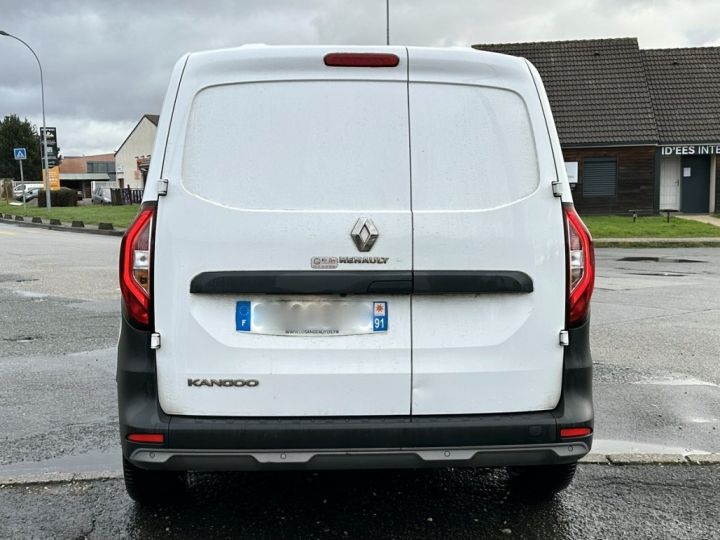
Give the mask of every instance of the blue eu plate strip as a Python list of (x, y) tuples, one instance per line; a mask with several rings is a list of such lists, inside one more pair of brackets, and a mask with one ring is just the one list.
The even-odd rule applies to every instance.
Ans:
[(249, 332), (251, 331), (252, 313), (250, 301), (237, 301), (236, 306), (236, 331), (242, 331)]
[(383, 332), (387, 331), (388, 327), (388, 313), (387, 302), (373, 302), (373, 332)]

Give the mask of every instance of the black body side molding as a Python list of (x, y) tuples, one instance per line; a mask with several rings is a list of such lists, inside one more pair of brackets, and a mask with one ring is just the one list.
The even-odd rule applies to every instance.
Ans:
[(192, 278), (189, 292), (201, 294), (346, 294), (464, 294), (487, 293), (529, 293), (533, 291), (533, 281), (526, 273), (516, 271), (312, 271), (220, 271), (202, 273)]
[(200, 273), (191, 280), (190, 293), (218, 294), (231, 293), (264, 294), (364, 294), (374, 293), (397, 294), (408, 294), (412, 292), (412, 273), (408, 271), (376, 271), (370, 272), (352, 271), (221, 271)]
[(534, 291), (532, 279), (526, 273), (517, 271), (414, 271), (413, 293), (422, 294), (452, 294), (495, 293), (529, 293)]

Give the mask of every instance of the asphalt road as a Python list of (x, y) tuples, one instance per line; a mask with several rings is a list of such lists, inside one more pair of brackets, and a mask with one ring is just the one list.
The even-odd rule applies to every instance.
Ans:
[[(622, 537), (716, 538), (719, 467), (619, 467), (583, 465), (575, 485), (552, 505), (535, 508), (504, 499), (501, 472), (325, 473), (318, 475), (212, 475), (196, 477), (190, 499), (179, 509), (147, 514), (136, 509), (124, 495), (120, 480), (0, 488), (0, 535), (74, 537), (91, 530), (90, 536), (160, 536), (181, 530), (187, 536), (234, 536), (238, 530), (249, 537), (342, 536), (345, 530), (352, 537), (500, 536), (504, 527), (525, 538)], [(119, 466), (114, 379), (115, 345), (118, 329), (119, 292), (116, 280), (119, 238), (66, 233), (0, 224), (0, 380), (6, 385), (0, 392), (0, 478), (54, 472), (118, 470)], [(597, 251), (598, 276), (592, 311), (592, 345), (595, 368), (596, 437), (594, 451), (668, 453), (694, 451), (720, 452), (720, 248), (672, 249), (602, 249)]]
[(145, 511), (128, 501), (121, 480), (9, 487), (0, 488), (0, 538), (240, 538), (257, 539), (308, 538), (438, 538), (613, 539), (711, 539), (719, 537), (720, 467), (583, 465), (573, 486), (550, 503), (531, 504), (508, 497), (504, 473), (498, 471), (433, 471), (228, 474), (195, 476), (188, 498), (175, 505)]

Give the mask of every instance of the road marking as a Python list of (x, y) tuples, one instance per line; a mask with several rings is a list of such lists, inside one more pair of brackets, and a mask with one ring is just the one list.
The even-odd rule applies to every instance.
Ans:
[(686, 376), (682, 374), (671, 374), (663, 378), (652, 378), (644, 379), (631, 384), (644, 385), (680, 386), (701, 386), (718, 387), (718, 385), (712, 382), (704, 381), (690, 376)]
[(11, 236), (15, 236), (16, 234), (17, 233), (5, 231), (0, 231), (0, 235)]

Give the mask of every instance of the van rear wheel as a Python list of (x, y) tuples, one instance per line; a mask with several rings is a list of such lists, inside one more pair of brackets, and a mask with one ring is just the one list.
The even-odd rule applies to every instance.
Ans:
[(123, 457), (123, 468), (124, 478), (127, 494), (135, 501), (144, 505), (155, 505), (177, 499), (186, 490), (186, 473), (173, 471), (152, 471), (138, 468)]
[(570, 485), (575, 475), (577, 463), (550, 465), (537, 466), (507, 467), (510, 489), (513, 494), (520, 497), (539, 500), (550, 499)]

